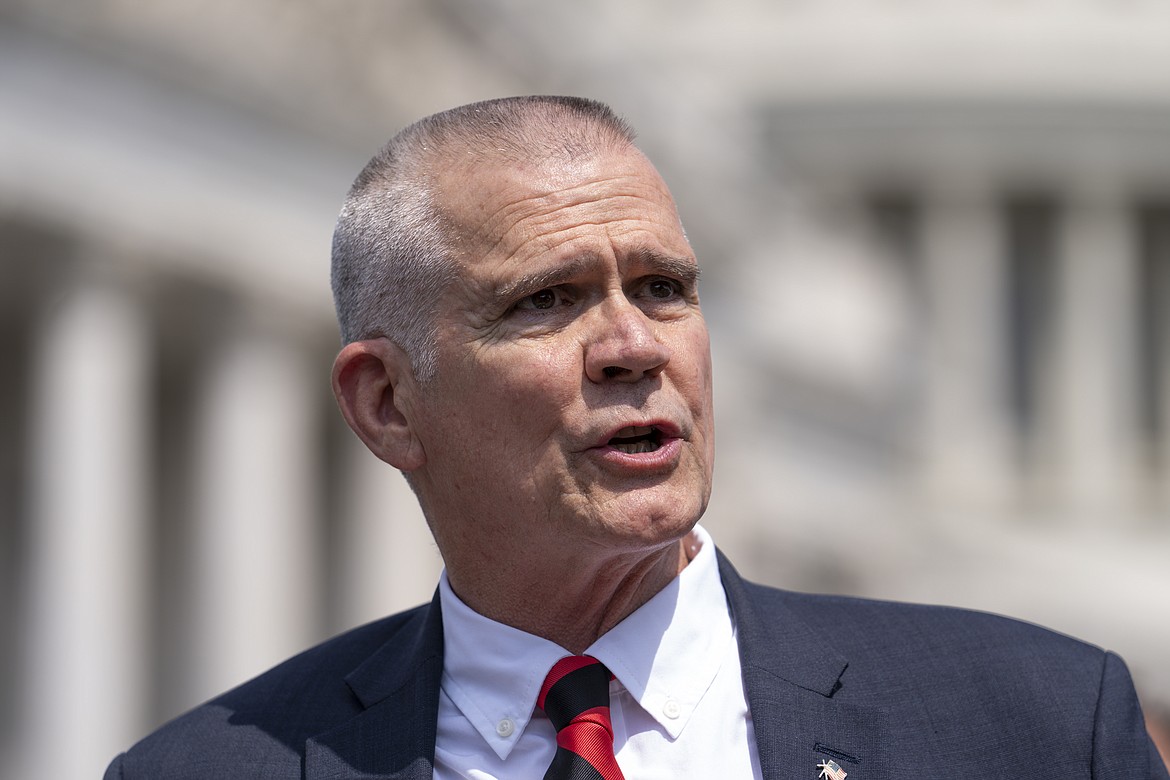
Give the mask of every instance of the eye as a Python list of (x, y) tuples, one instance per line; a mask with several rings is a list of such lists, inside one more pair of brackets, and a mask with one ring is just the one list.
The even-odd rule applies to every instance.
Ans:
[(673, 283), (663, 279), (658, 279), (650, 282), (647, 286), (647, 292), (651, 297), (659, 299), (665, 299), (673, 296), (677, 291)]
[(564, 291), (559, 288), (547, 288), (538, 291), (520, 300), (516, 305), (517, 309), (533, 311), (542, 311), (552, 309), (559, 305), (571, 305), (572, 302)]
[(656, 277), (646, 281), (642, 287), (641, 296), (658, 301), (666, 301), (679, 297), (682, 292), (681, 283), (662, 277)]

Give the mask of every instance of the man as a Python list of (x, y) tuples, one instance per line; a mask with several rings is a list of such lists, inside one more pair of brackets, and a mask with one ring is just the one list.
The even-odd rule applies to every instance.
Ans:
[(1118, 658), (1073, 640), (1003, 618), (945, 609), (786, 593), (743, 582), (697, 524), (710, 494), (714, 451), (709, 344), (697, 293), (699, 271), (668, 190), (623, 123), (599, 103), (569, 98), (516, 98), (464, 106), (423, 120), (400, 133), (359, 175), (339, 219), (334, 245), (334, 287), (344, 345), (335, 363), (332, 383), (346, 421), (377, 456), (407, 474), (447, 565), (433, 603), (334, 638), (163, 727), (110, 765), (107, 778), (254, 777), (277, 778), (606, 778), (693, 777), (778, 778), (1005, 777), (1034, 772), (1057, 777), (1167, 778), (1147, 736), (1128, 674)]

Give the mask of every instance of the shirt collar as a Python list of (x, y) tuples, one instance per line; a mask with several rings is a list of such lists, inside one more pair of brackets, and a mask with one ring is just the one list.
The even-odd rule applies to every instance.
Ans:
[[(733, 630), (718, 570), (713, 542), (705, 530), (696, 525), (694, 534), (701, 547), (679, 576), (585, 651), (605, 664), (624, 688), (672, 738), (677, 738), (717, 673), (731, 645)], [(549, 668), (567, 652), (552, 642), (482, 616), (464, 604), (452, 590), (444, 570), (439, 586), (445, 642), (442, 690), (502, 760), (507, 757), (530, 721), (539, 689)]]
[(718, 568), (714, 545), (707, 531), (696, 525), (695, 534), (700, 548), (678, 577), (636, 611), (596, 641), (586, 652), (604, 663), (645, 711), (673, 738), (677, 738), (715, 678), (731, 645), (733, 628)]

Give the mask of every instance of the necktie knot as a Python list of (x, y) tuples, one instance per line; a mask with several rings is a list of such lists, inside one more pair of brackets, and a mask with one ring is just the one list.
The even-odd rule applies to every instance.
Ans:
[(537, 704), (546, 714), (557, 732), (557, 751), (545, 776), (545, 780), (624, 780), (614, 756), (612, 727), (609, 706), (609, 670), (597, 660), (588, 656), (568, 656), (557, 662), (549, 672), (539, 694)]

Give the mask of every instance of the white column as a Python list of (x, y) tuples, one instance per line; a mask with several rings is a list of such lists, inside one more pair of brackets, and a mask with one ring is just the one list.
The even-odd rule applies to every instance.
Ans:
[(1157, 222), (1150, 226), (1152, 230), (1149, 262), (1155, 263), (1163, 269), (1163, 273), (1156, 274), (1153, 282), (1156, 286), (1152, 291), (1153, 306), (1162, 307), (1156, 322), (1157, 331), (1153, 333), (1152, 355), (1147, 355), (1142, 358), (1155, 360), (1159, 375), (1156, 379), (1159, 390), (1158, 396), (1152, 399), (1160, 422), (1159, 430), (1155, 432), (1157, 438), (1153, 444), (1157, 457), (1158, 468), (1146, 475), (1153, 485), (1150, 493), (1155, 505), (1162, 509), (1163, 522), (1170, 522), (1170, 469), (1170, 212), (1162, 212), (1155, 218)]
[(67, 778), (100, 777), (106, 763), (142, 734), (149, 687), (146, 559), (150, 544), (146, 517), (151, 464), (147, 455), (150, 421), (148, 324), (133, 298), (115, 290), (97, 286), (74, 290), (54, 301), (38, 332), (39, 339), (34, 348), (31, 423), (33, 441), (28, 616), (22, 630), (28, 650), (23, 683), (26, 736), (22, 741), (24, 777)]
[(923, 211), (923, 270), (927, 312), (924, 325), (928, 357), (923, 432), (923, 464), (927, 490), (940, 505), (967, 509), (998, 508), (1010, 497), (1011, 452), (1010, 421), (1006, 400), (1005, 273), (1001, 215), (991, 200), (980, 195), (947, 192), (931, 195)]
[(195, 507), (190, 546), (193, 576), (191, 617), (188, 628), (186, 696), (192, 704), (256, 674), (311, 644), (319, 635), (319, 575), (322, 552), (318, 527), (317, 407), (310, 391), (324, 381), (307, 368), (305, 357), (279, 336), (248, 324), (226, 338), (206, 367), (196, 411)]
[(416, 498), (400, 473), (371, 454), (355, 435), (348, 435), (343, 456), (344, 463), (341, 514), (340, 564), (338, 570), (339, 613), (335, 627), (339, 629), (360, 624), (430, 600), (434, 592), (442, 562)]
[(1136, 418), (1136, 268), (1137, 264), (1133, 219), (1121, 199), (1087, 195), (1072, 203), (1063, 217), (1059, 256), (1055, 369), (1048, 389), (1050, 455), (1058, 481), (1056, 487), (1067, 503), (1065, 510), (1103, 524), (1111, 521), (1133, 496), (1137, 455)]

